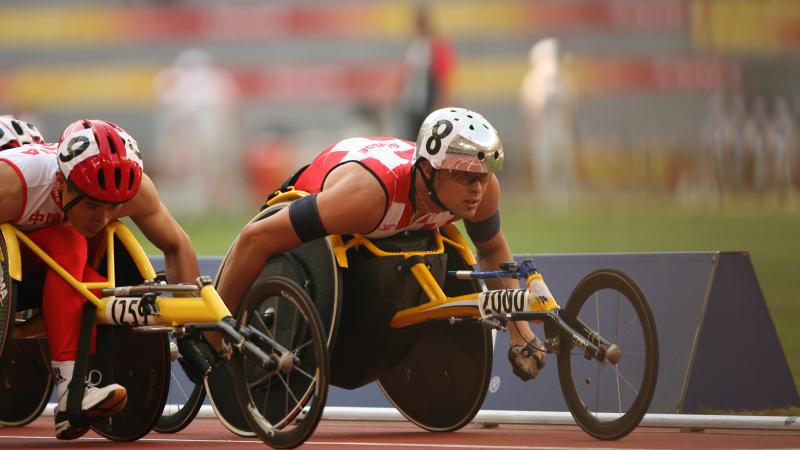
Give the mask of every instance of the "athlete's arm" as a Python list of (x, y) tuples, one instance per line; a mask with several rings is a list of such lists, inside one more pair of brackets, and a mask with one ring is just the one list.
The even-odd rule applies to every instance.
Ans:
[[(513, 255), (501, 229), (498, 229), (497, 234), (485, 241), (473, 241), (477, 252), (477, 260), (482, 270), (498, 270), (501, 262), (508, 262), (513, 260)], [(499, 206), (500, 190), (496, 177), (492, 176), (476, 213), (471, 220), (476, 223), (489, 219), (497, 212)], [(533, 338), (533, 334), (528, 324), (524, 322), (513, 322), (508, 328), (510, 335), (510, 344), (519, 345), (529, 341)], [(516, 279), (487, 279), (486, 284), (489, 289), (518, 288)]]
[(129, 216), (147, 238), (151, 242), (163, 252), (165, 258), (167, 277), (170, 282), (193, 282), (199, 273), (196, 254), (188, 236), (160, 200), (154, 184), (147, 175), (143, 175), (142, 182), (139, 191), (133, 199), (125, 204), (118, 213), (119, 217)]
[[(499, 264), (502, 262), (512, 261), (513, 257), (510, 248), (502, 232), (499, 228), (495, 234), (487, 239), (480, 241), (471, 236), (472, 240), (477, 252), (477, 258), (482, 270), (494, 270), (499, 269)], [(490, 179), (474, 217), (470, 218), (469, 221), (479, 223), (489, 219), (497, 213), (499, 205), (500, 192), (499, 183), (494, 175)], [(491, 288), (495, 289), (504, 287), (504, 280), (488, 280), (486, 285)]]
[[(339, 166), (328, 175), (322, 192), (317, 195), (317, 206), (320, 218), (328, 234), (368, 233), (377, 226), (383, 216), (386, 204), (386, 196), (376, 178), (358, 164), (352, 163)], [(218, 291), (230, 310), (235, 313), (244, 294), (253, 283), (265, 264), (273, 255), (290, 250), (298, 246), (302, 243), (292, 225), (289, 215), (289, 208), (284, 208), (275, 214), (260, 221), (246, 225), (240, 233), (232, 248), (225, 266), (219, 280)]]
[(23, 206), (23, 201), (22, 184), (18, 174), (11, 166), (4, 162), (0, 161), (0, 223), (12, 222), (19, 217)]

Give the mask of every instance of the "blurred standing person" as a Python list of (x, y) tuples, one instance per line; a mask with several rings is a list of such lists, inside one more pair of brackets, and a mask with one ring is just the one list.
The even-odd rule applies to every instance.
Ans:
[(745, 189), (747, 185), (748, 159), (748, 136), (750, 133), (749, 121), (743, 96), (739, 93), (735, 93), (731, 99), (731, 114), (728, 120), (729, 138), (731, 143), (727, 160), (729, 161), (727, 173), (728, 175), (728, 185), (733, 192), (739, 193)]
[(178, 55), (173, 64), (159, 73), (156, 79), (156, 90), (160, 109), (157, 124), (159, 136), (159, 153), (156, 159), (159, 165), (160, 185), (164, 192), (165, 202), (178, 212), (193, 214), (228, 211), (237, 206), (243, 193), (239, 173), (241, 166), (240, 135), (238, 115), (239, 94), (236, 82), (230, 74), (212, 64), (209, 53), (202, 49), (189, 49)]
[(436, 33), (432, 24), (429, 11), (426, 6), (419, 6), (414, 13), (414, 35), (406, 50), (402, 72), (402, 86), (398, 105), (404, 118), (404, 127), (403, 138), (411, 140), (416, 139), (420, 126), (431, 111), (453, 104), (452, 89), (452, 82), (457, 62), (456, 55), (448, 39)]
[(770, 123), (770, 131), (769, 135), (772, 142), (773, 153), (772, 170), (774, 185), (781, 199), (785, 199), (793, 189), (794, 172), (796, 161), (797, 143), (797, 135), (792, 114), (787, 101), (783, 96), (776, 96), (773, 113)]
[(726, 109), (724, 95), (720, 92), (714, 92), (711, 97), (709, 114), (702, 128), (701, 135), (704, 150), (701, 160), (701, 172), (703, 179), (701, 183), (714, 191), (720, 204), (723, 202), (726, 186), (726, 173), (729, 169), (726, 159), (730, 153), (730, 149), (732, 144), (729, 113)]
[(757, 96), (754, 102), (752, 111), (745, 128), (745, 138), (746, 148), (748, 149), (749, 177), (750, 186), (756, 193), (762, 193), (766, 191), (772, 183), (770, 176), (770, 170), (772, 163), (772, 149), (768, 135), (768, 118), (766, 108), (765, 99), (761, 96)]
[(521, 91), (522, 110), (528, 135), (527, 139), (533, 188), (537, 194), (551, 200), (555, 204), (566, 204), (574, 186), (575, 150), (576, 144), (572, 97), (563, 79), (559, 58), (558, 41), (554, 38), (546, 38), (533, 45), (530, 51), (530, 68), (523, 80)]

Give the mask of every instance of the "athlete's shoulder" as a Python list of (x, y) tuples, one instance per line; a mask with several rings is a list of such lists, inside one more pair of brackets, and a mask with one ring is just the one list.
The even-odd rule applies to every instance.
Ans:
[(338, 142), (329, 148), (332, 151), (360, 151), (364, 152), (375, 149), (400, 150), (414, 149), (414, 143), (402, 139), (391, 137), (351, 137)]
[(47, 183), (52, 181), (52, 175), (57, 169), (56, 157), (57, 151), (57, 144), (30, 144), (11, 149), (5, 150), (0, 152), (0, 159), (11, 164), (20, 175), (26, 179), (29, 184), (37, 184)]
[(57, 143), (43, 143), (41, 144), (27, 144), (16, 148), (0, 151), (0, 158), (20, 157), (25, 158), (35, 157), (50, 158), (55, 161), (55, 156), (57, 153)]

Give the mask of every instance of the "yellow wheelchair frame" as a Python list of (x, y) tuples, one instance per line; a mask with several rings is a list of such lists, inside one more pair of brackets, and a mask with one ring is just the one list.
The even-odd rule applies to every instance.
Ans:
[[(96, 320), (97, 324), (120, 325), (124, 324), (140, 326), (161, 325), (172, 328), (187, 323), (214, 323), (232, 315), (209, 281), (201, 281), (199, 288), (200, 297), (158, 297), (155, 302), (158, 314), (142, 316), (127, 301), (123, 303), (115, 297), (133, 294), (130, 289), (116, 289), (114, 240), (116, 236), (130, 255), (144, 280), (152, 282), (156, 277), (156, 273), (142, 247), (128, 227), (119, 220), (106, 226), (104, 239), (108, 280), (104, 282), (82, 282), (77, 280), (21, 231), (8, 223), (0, 225), (3, 237), (7, 243), (9, 263), (9, 274), (12, 279), (21, 282), (23, 277), (19, 242), (25, 245), (73, 288), (96, 307)], [(29, 338), (42, 336), (43, 326), (41, 318), (36, 318), (14, 329), (13, 338)], [(171, 291), (178, 292), (195, 292), (199, 287), (189, 286), (175, 287)], [(98, 297), (91, 290), (102, 290), (104, 296)]]
[[(446, 319), (454, 316), (479, 318), (481, 297), (486, 295), (481, 293), (468, 294), (449, 298), (423, 261), (420, 261), (411, 266), (411, 272), (425, 294), (428, 302), (398, 311), (390, 323), (391, 327), (397, 329), (419, 324), (434, 319)], [(445, 245), (452, 246), (467, 264), (474, 267), (477, 262), (466, 241), (454, 224), (451, 223), (433, 230), (433, 238), (436, 246), (433, 250), (393, 252), (382, 250), (364, 235), (356, 233), (346, 243), (341, 235), (328, 236), (335, 257), (339, 267), (347, 268), (348, 264), (347, 250), (363, 247), (377, 257), (398, 256), (408, 259), (420, 256), (442, 254), (445, 250)], [(530, 302), (529, 312), (543, 314), (560, 310), (560, 307), (552, 296), (547, 296), (539, 301)], [(268, 207), (281, 202), (294, 200), (308, 194), (298, 190), (290, 190), (274, 197), (267, 202)], [(543, 282), (541, 274), (534, 272), (527, 276), (525, 283), (527, 285), (534, 280)], [(540, 320), (539, 316), (527, 320)]]
[[(270, 286), (272, 298), (279, 298), (306, 326), (304, 350), (284, 347), (278, 337), (266, 334), (252, 327), (238, 324), (216, 291), (209, 276), (199, 276), (196, 285), (156, 283), (157, 275), (142, 247), (128, 227), (118, 220), (107, 225), (97, 255), (105, 254), (107, 282), (85, 282), (77, 280), (24, 233), (11, 224), (0, 224), (0, 231), (6, 245), (8, 276), (17, 283), (23, 280), (20, 245), (24, 245), (95, 307), (94, 322), (100, 325), (130, 326), (133, 331), (156, 333), (173, 332), (176, 337), (206, 331), (217, 331), (232, 348), (231, 360), (238, 369), (233, 380), (242, 414), (256, 428), (265, 444), (278, 448), (291, 448), (305, 441), (317, 424), (303, 423), (295, 427), (288, 423), (272, 424), (265, 420), (252, 405), (243, 372), (244, 360), (251, 361), (266, 373), (292, 374), (296, 371), (312, 381), (306, 392), (324, 401), (328, 385), (317, 382), (327, 376), (327, 353), (319, 319), (309, 299), (295, 292), (301, 288), (278, 281)], [(115, 238), (127, 252), (145, 282), (134, 286), (116, 286)], [(198, 383), (191, 396), (193, 412), (182, 414), (182, 424), (170, 430), (161, 431), (151, 423), (147, 429), (138, 430), (122, 437), (96, 429), (98, 433), (112, 440), (136, 440), (152, 429), (164, 432), (179, 431), (193, 418), (202, 402), (202, 383)], [(47, 337), (42, 316), (35, 316), (14, 326), (10, 339), (30, 339)], [(312, 360), (310, 370), (302, 355)], [(161, 293), (188, 295), (165, 297)], [(92, 290), (100, 290), (100, 296), (94, 294)]]

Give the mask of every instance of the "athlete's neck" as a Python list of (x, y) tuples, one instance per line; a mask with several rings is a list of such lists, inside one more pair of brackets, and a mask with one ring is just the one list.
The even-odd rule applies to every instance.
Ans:
[(415, 213), (419, 214), (430, 213), (438, 213), (444, 211), (444, 210), (438, 207), (431, 197), (431, 195), (423, 179), (422, 167), (417, 167), (414, 173), (414, 180), (413, 178), (414, 188), (413, 190), (414, 196), (412, 203), (416, 210)]

